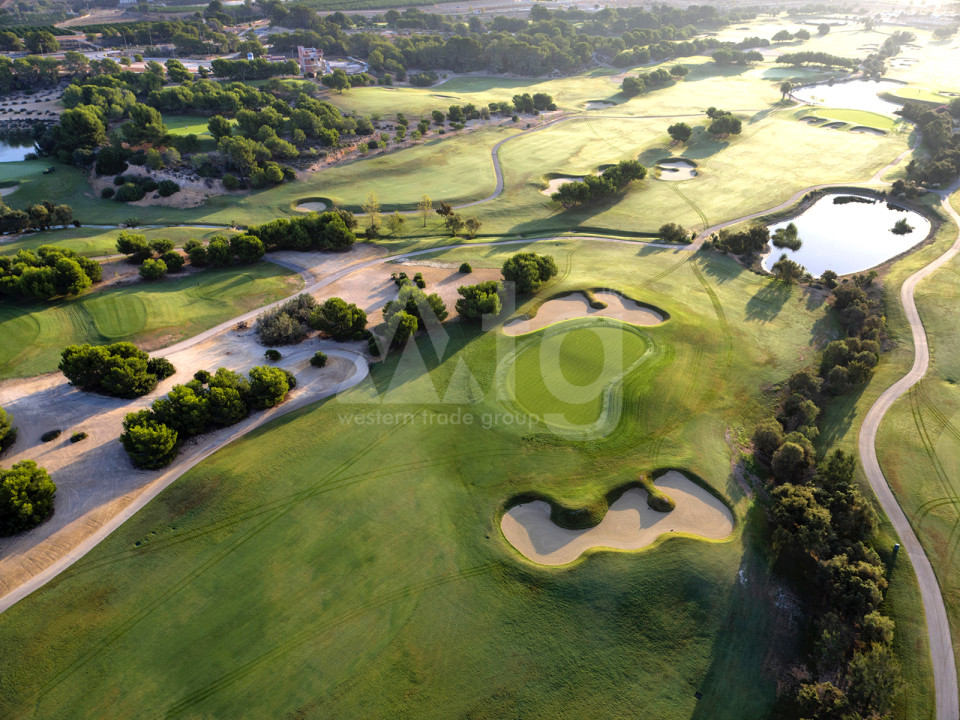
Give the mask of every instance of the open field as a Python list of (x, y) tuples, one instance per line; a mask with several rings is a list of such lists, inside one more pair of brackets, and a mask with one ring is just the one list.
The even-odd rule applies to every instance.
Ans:
[[(820, 297), (772, 284), (719, 256), (577, 241), (536, 244), (535, 249), (555, 255), (562, 272), (543, 292), (544, 296), (603, 285), (663, 308), (672, 319), (642, 332), (662, 348), (656, 376), (629, 371), (623, 381), (624, 411), (611, 434), (588, 443), (567, 442), (517, 411), (499, 392), (495, 369), (518, 340), (454, 322), (439, 345), (423, 337), (415, 354), (393, 355), (372, 368), (371, 382), (257, 430), (193, 469), (71, 569), (0, 616), (0, 676), (19, 679), (0, 698), (1, 715), (129, 714), (145, 706), (172, 717), (219, 715), (297, 716), (562, 717), (630, 714), (638, 707), (663, 719), (764, 717), (793, 646), (795, 619), (783, 606), (749, 529), (750, 503), (732, 472), (726, 433), (738, 437), (766, 408), (759, 389), (809, 361), (814, 345), (836, 336)], [(731, 502), (739, 526), (728, 541), (709, 544), (686, 538), (663, 539), (640, 553), (594, 553), (562, 571), (537, 567), (512, 550), (498, 530), (503, 503), (521, 491), (546, 491), (568, 506), (583, 505), (646, 469), (681, 466)], [(906, 562), (893, 570), (901, 655), (914, 688), (903, 696), (904, 717), (929, 718), (924, 648)], [(493, 268), (519, 247), (452, 249), (436, 259)], [(516, 309), (524, 313), (538, 301), (532, 297)]]
[(207, 271), (178, 279), (174, 276), (158, 283), (143, 283), (91, 292), (71, 299), (34, 305), (5, 302), (0, 305), (0, 332), (6, 339), (0, 350), (0, 378), (23, 377), (56, 370), (61, 348), (73, 343), (101, 344), (123, 340), (135, 342), (146, 348), (156, 348), (196, 334), (234, 316), (295, 292), (303, 279), (287, 270), (263, 261), (254, 265)]

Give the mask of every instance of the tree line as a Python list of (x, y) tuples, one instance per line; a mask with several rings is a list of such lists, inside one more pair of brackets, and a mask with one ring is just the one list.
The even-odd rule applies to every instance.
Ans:
[(50, 245), (43, 245), (34, 250), (21, 249), (14, 256), (0, 256), (0, 294), (6, 297), (29, 301), (48, 300), (58, 297), (77, 295), (102, 280), (102, 267), (94, 260), (81, 256), (71, 249)]

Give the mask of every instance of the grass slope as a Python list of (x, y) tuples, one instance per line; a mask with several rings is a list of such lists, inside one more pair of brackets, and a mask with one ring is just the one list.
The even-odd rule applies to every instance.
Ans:
[(55, 370), (63, 347), (73, 343), (101, 344), (123, 340), (131, 341), (152, 349), (184, 339), (237, 315), (290, 294), (303, 282), (299, 276), (270, 263), (264, 262), (249, 266), (207, 271), (197, 275), (155, 283), (141, 283), (91, 292), (75, 298), (33, 305), (0, 302), (0, 333), (6, 339), (0, 348), (0, 378), (31, 376)]
[[(672, 321), (643, 331), (662, 345), (665, 359), (654, 382), (639, 370), (623, 379), (624, 411), (614, 433), (587, 443), (565, 442), (535, 422), (518, 421), (513, 405), (499, 393), (495, 369), (521, 341), (454, 322), (437, 344), (423, 338), (416, 353), (374, 365), (370, 383), (271, 423), (198, 465), (70, 570), (0, 616), (2, 717), (132, 715), (144, 708), (168, 717), (389, 717), (546, 718), (626, 716), (640, 709), (656, 718), (762, 718), (772, 707), (779, 664), (794, 651), (793, 620), (777, 603), (778, 590), (743, 523), (751, 506), (732, 473), (725, 433), (740, 434), (765, 408), (759, 389), (808, 361), (811, 343), (834, 335), (820, 303), (741, 269), (727, 258), (565, 240), (536, 250), (554, 254), (562, 272), (544, 294), (605, 285), (664, 308)], [(713, 544), (672, 537), (640, 553), (597, 552), (566, 569), (543, 568), (523, 560), (502, 538), (497, 525), (503, 502), (520, 491), (541, 490), (568, 504), (585, 504), (642, 469), (684, 466), (730, 500), (741, 524), (729, 542)], [(515, 247), (449, 251), (438, 258), (482, 267), (498, 265)], [(903, 662), (924, 667), (907, 651)]]

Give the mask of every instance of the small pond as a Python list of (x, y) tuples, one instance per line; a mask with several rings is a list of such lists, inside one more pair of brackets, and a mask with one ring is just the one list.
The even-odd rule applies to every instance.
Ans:
[(34, 146), (33, 142), (29, 140), (7, 139), (0, 139), (0, 162), (11, 162), (22, 161), (27, 153), (34, 152)]
[[(855, 202), (834, 203), (835, 198), (855, 197), (841, 194), (829, 194), (817, 201), (801, 215), (793, 219), (770, 226), (771, 235), (776, 230), (793, 222), (797, 226), (802, 245), (796, 252), (771, 246), (771, 252), (764, 258), (763, 267), (768, 271), (783, 253), (803, 266), (815, 277), (829, 269), (841, 275), (863, 271), (878, 265), (908, 250), (925, 239), (930, 229), (930, 222), (918, 213), (888, 205), (885, 201), (857, 197), (868, 202)], [(913, 229), (911, 233), (899, 235), (892, 232), (897, 221), (905, 218)]]
[(892, 115), (901, 105), (882, 99), (878, 94), (895, 90), (903, 87), (902, 83), (886, 80), (879, 81), (864, 79), (850, 81), (805, 86), (792, 91), (793, 96), (799, 100), (828, 107), (860, 110)]

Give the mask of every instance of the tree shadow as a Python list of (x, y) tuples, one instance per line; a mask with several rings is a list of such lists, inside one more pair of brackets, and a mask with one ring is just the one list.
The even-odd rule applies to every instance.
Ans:
[(781, 312), (785, 303), (793, 295), (793, 286), (776, 280), (772, 280), (759, 290), (746, 304), (746, 320), (764, 323), (774, 320)]
[(722, 284), (740, 278), (747, 270), (735, 260), (728, 256), (721, 255), (711, 251), (702, 250), (697, 253), (696, 258), (703, 272), (718, 284)]
[(864, 384), (849, 391), (835, 398), (828, 405), (825, 411), (821, 416), (819, 425), (820, 429), (820, 435), (818, 441), (819, 447), (832, 447), (846, 436), (857, 416), (857, 409), (859, 401), (868, 385)]

